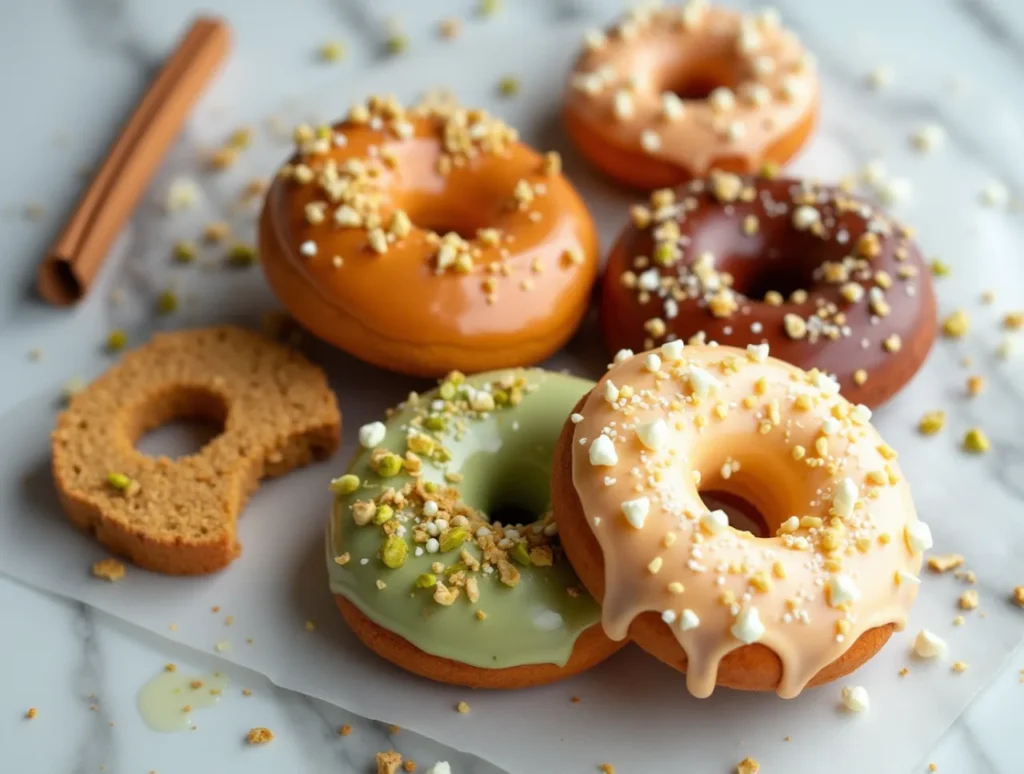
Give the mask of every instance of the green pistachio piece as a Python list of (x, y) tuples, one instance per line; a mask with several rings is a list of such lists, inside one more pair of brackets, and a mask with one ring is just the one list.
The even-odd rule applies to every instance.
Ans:
[(372, 520), (374, 524), (381, 525), (393, 518), (394, 514), (394, 511), (392, 507), (386, 504), (381, 504), (377, 509)]
[(381, 559), (386, 566), (392, 569), (396, 569), (402, 566), (405, 562), (408, 556), (408, 545), (404, 539), (396, 535), (390, 535), (386, 540), (381, 550)]
[(466, 378), (464, 374), (458, 371), (452, 371), (447, 375), (447, 380), (454, 384), (456, 387), (460, 386), (464, 383)]
[(502, 390), (497, 390), (492, 394), (493, 400), (496, 406), (503, 406), (508, 404), (510, 399), (508, 391)]
[(392, 477), (400, 473), (403, 466), (403, 459), (396, 454), (388, 452), (377, 458), (376, 463), (376, 472), (383, 477)]
[(440, 548), (441, 552), (446, 552), (454, 550), (460, 547), (465, 540), (469, 538), (469, 533), (467, 529), (460, 527), (454, 527), (445, 530), (440, 537)]
[(467, 570), (466, 565), (460, 562), (458, 562), (445, 568), (444, 573), (445, 576), (448, 577), (458, 572), (462, 572)]
[(438, 492), (438, 485), (434, 482), (426, 482), (424, 485), (424, 490), (428, 493), (432, 494)]
[(354, 493), (360, 487), (360, 481), (358, 477), (352, 474), (346, 474), (338, 478), (332, 479), (329, 488), (334, 494), (346, 495)]
[(515, 544), (511, 552), (512, 559), (521, 565), (526, 566), (531, 565), (531, 561), (528, 548), (526, 542), (520, 541)]
[(426, 456), (432, 455), (435, 450), (437, 445), (435, 441), (428, 436), (421, 434), (413, 434), (407, 437), (407, 446), (409, 450), (416, 454)]
[(437, 415), (433, 415), (427, 417), (424, 421), (424, 426), (428, 429), (437, 432), (444, 431), (447, 424), (445, 418)]
[(439, 396), (444, 400), (449, 401), (455, 398), (457, 391), (456, 385), (449, 381), (445, 381), (441, 383), (439, 390)]
[(432, 588), (436, 585), (437, 579), (436, 575), (429, 573), (425, 573), (417, 576), (415, 583), (416, 587), (421, 588)]
[(117, 490), (123, 492), (128, 490), (132, 483), (132, 479), (123, 473), (113, 472), (108, 474), (107, 479), (108, 485)]

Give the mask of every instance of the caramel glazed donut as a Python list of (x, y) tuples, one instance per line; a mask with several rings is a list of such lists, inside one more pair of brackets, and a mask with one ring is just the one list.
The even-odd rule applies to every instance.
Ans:
[(875, 408), (900, 389), (921, 367), (936, 336), (936, 303), (930, 273), (910, 231), (866, 201), (840, 189), (792, 179), (746, 178), (716, 171), (706, 180), (693, 180), (678, 192), (654, 191), (647, 206), (633, 206), (628, 224), (610, 255), (601, 297), (601, 325), (610, 351), (647, 349), (672, 339), (744, 346), (768, 341), (774, 356), (805, 369), (816, 367), (835, 376), (848, 398)]
[(540, 154), (517, 140), (516, 131), (482, 111), (429, 103), (407, 110), (390, 97), (374, 97), (352, 109), (345, 120), (334, 126), (297, 128), (298, 154), (283, 167), (269, 190), (260, 221), (259, 250), (263, 268), (273, 290), (298, 321), (316, 335), (367, 362), (413, 375), (440, 376), (452, 370), (470, 372), (539, 362), (555, 352), (571, 337), (584, 316), (597, 272), (597, 235), (583, 201), (562, 174), (558, 153)]
[(595, 31), (585, 35), (584, 48), (571, 73), (563, 111), (566, 130), (580, 152), (605, 173), (624, 184), (646, 189), (676, 185), (692, 177), (705, 175), (713, 168), (749, 174), (768, 164), (779, 165), (789, 160), (805, 143), (816, 121), (819, 84), (813, 60), (793, 33), (780, 27), (778, 12), (770, 8), (750, 17), (695, 1), (678, 8), (639, 8), (606, 32)]
[[(706, 698), (717, 685), (794, 697), (806, 686), (828, 682), (851, 672), (873, 656), (896, 629), (902, 629), (918, 588), (922, 553), (931, 546), (931, 531), (916, 516), (909, 489), (895, 460), (896, 454), (869, 423), (870, 410), (841, 398), (836, 382), (821, 372), (806, 372), (768, 356), (768, 345), (751, 345), (746, 351), (730, 347), (686, 346), (678, 341), (616, 363), (565, 424), (557, 447), (552, 480), (553, 506), (564, 548), (585, 586), (603, 605), (603, 626), (613, 640), (630, 636), (644, 649), (685, 674), (690, 693)], [(724, 511), (708, 511), (699, 492), (719, 491), (742, 499), (757, 509), (772, 536), (760, 537), (732, 528)]]

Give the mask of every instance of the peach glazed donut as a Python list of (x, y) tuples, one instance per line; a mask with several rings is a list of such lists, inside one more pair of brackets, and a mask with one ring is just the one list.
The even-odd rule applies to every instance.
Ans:
[[(684, 673), (691, 694), (706, 698), (716, 685), (795, 697), (805, 687), (838, 679), (869, 660), (904, 622), (917, 592), (922, 553), (931, 546), (930, 529), (916, 517), (908, 484), (903, 480), (892, 450), (869, 423), (870, 410), (841, 398), (836, 382), (821, 372), (805, 372), (768, 356), (768, 345), (751, 345), (746, 351), (730, 347), (686, 346), (676, 340), (652, 352), (620, 359), (570, 416), (557, 443), (552, 478), (553, 507), (564, 548), (585, 586), (603, 605), (603, 626), (613, 640), (629, 636), (652, 655)], [(721, 492), (757, 508), (768, 538), (732, 528), (724, 511), (707, 509), (700, 493)]]
[(585, 36), (584, 49), (573, 68), (563, 110), (566, 129), (577, 148), (591, 163), (622, 184), (648, 189), (675, 185), (716, 168), (743, 173), (755, 172), (765, 164), (782, 164), (796, 154), (811, 133), (817, 116), (819, 84), (813, 61), (793, 33), (781, 28), (777, 11), (767, 9), (752, 17), (694, 0), (681, 7), (635, 10), (607, 32), (594, 31)]
[(774, 356), (805, 369), (816, 367), (836, 377), (848, 398), (875, 408), (896, 392), (920, 369), (937, 334), (936, 303), (930, 273), (911, 233), (873, 205), (842, 190), (791, 179), (746, 178), (716, 171), (706, 180), (693, 180), (679, 191), (654, 191), (647, 206), (632, 207), (631, 220), (609, 256), (601, 300), (602, 329), (609, 349), (647, 349), (672, 339), (740, 346), (769, 342)]
[(550, 507), (550, 475), (553, 450), (566, 415), (594, 383), (579, 378), (533, 369), (484, 373), (467, 378), (453, 372), (431, 393), (410, 396), (386, 421), (364, 425), (359, 432), (360, 449), (346, 474), (332, 482), (335, 502), (328, 530), (329, 584), (343, 615), (355, 634), (378, 655), (409, 671), (434, 680), (471, 687), (516, 688), (546, 683), (576, 674), (602, 661), (622, 646), (603, 635), (598, 604), (582, 589), (560, 546)]
[(534, 363), (557, 351), (575, 331), (585, 313), (597, 269), (596, 229), (581, 199), (562, 174), (558, 153), (540, 154), (517, 140), (516, 131), (484, 112), (437, 104), (405, 109), (392, 98), (376, 97), (354, 107), (338, 125), (297, 128), (298, 151), (270, 186), (259, 224), (259, 255), (269, 283), (290, 313), (314, 334), (367, 362), (414, 375), (439, 376), (451, 370), (475, 371)]

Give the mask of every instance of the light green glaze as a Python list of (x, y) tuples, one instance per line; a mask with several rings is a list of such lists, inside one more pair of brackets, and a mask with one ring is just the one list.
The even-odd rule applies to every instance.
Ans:
[[(480, 592), (479, 602), (472, 604), (464, 592), (450, 607), (434, 601), (434, 588), (415, 588), (416, 579), (438, 561), (449, 566), (459, 561), (460, 550), (415, 556), (411, 521), (404, 537), (409, 548), (407, 561), (395, 570), (386, 566), (378, 555), (386, 537), (379, 525), (357, 526), (352, 515), (352, 502), (373, 499), (389, 486), (397, 489), (414, 479), (404, 474), (383, 479), (370, 468), (371, 450), (361, 449), (348, 470), (363, 482), (361, 489), (351, 495), (336, 495), (328, 532), (327, 559), (331, 590), (352, 602), (369, 618), (428, 653), (482, 668), (501, 668), (529, 664), (566, 664), (579, 634), (600, 621), (600, 608), (585, 592), (559, 548), (553, 566), (515, 565), (522, 575), (515, 588), (501, 584), (497, 574), (476, 573)], [(526, 393), (519, 405), (502, 407), (485, 415), (464, 418), (464, 435), (457, 440), (451, 432), (435, 433), (451, 453), (451, 460), (443, 467), (425, 460), (420, 479), (457, 488), (464, 503), (485, 513), (515, 505), (539, 516), (550, 509), (549, 478), (554, 447), (561, 428), (576, 403), (593, 385), (590, 381), (536, 369), (483, 373), (465, 380), (476, 390), (507, 376), (521, 375), (537, 389)], [(377, 447), (405, 454), (408, 425), (417, 412), (405, 406), (388, 421), (386, 439)], [(461, 483), (445, 483), (445, 470), (463, 474)], [(480, 548), (470, 540), (462, 546), (479, 559)], [(420, 406), (439, 397), (437, 389), (421, 397)], [(350, 559), (343, 567), (333, 559), (348, 552)], [(477, 609), (486, 612), (486, 620), (476, 618)], [(575, 597), (566, 592), (570, 587), (579, 592)], [(388, 585), (378, 589), (378, 579)]]
[(165, 671), (160, 673), (145, 683), (139, 691), (137, 698), (137, 706), (143, 720), (153, 731), (172, 732), (188, 730), (193, 727), (193, 715), (196, 709), (210, 707), (218, 703), (228, 682), (227, 677), (219, 673), (208, 675), (187, 675), (176, 671), (170, 672)]

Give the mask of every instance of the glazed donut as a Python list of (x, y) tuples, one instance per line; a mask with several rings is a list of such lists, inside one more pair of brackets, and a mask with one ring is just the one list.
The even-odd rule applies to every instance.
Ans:
[[(578, 407), (559, 438), (552, 475), (553, 508), (565, 550), (585, 586), (603, 605), (603, 628), (612, 639), (630, 637), (655, 657), (685, 673), (690, 693), (706, 698), (716, 685), (794, 697), (806, 686), (824, 683), (851, 672), (874, 655), (895, 629), (902, 629), (916, 593), (923, 551), (931, 546), (930, 530), (916, 516), (909, 489), (895, 461), (896, 454), (869, 424), (870, 410), (841, 398), (836, 382), (821, 372), (805, 372), (768, 356), (768, 345), (752, 345), (746, 351), (730, 347), (686, 346), (677, 340), (656, 351), (621, 359)], [(771, 536), (761, 537), (730, 527), (725, 512), (706, 508), (700, 494), (721, 491), (755, 507)]]
[(558, 153), (540, 154), (519, 141), (513, 129), (482, 111), (435, 104), (406, 110), (392, 98), (375, 97), (351, 110), (347, 118), (334, 127), (298, 128), (299, 150), (270, 186), (260, 219), (258, 251), (272, 289), (296, 319), (316, 335), (363, 360), (385, 368), (417, 375), (439, 376), (451, 370), (474, 371), (529, 364), (547, 358), (569, 339), (584, 316), (597, 272), (597, 239), (594, 225), (580, 197), (561, 173)]
[(591, 163), (622, 184), (647, 189), (675, 185), (716, 168), (743, 173), (758, 171), (765, 164), (782, 164), (794, 156), (808, 138), (816, 120), (819, 84), (812, 57), (805, 51), (794, 34), (780, 27), (777, 11), (766, 10), (753, 17), (694, 1), (679, 8), (637, 9), (606, 33), (597, 31), (586, 34), (583, 51), (572, 69), (563, 111), (566, 130), (577, 148)]
[(550, 511), (549, 478), (554, 446), (564, 420), (575, 403), (594, 384), (578, 378), (532, 369), (486, 373), (467, 378), (452, 373), (430, 394), (413, 395), (382, 423), (372, 423), (359, 429), (360, 449), (346, 475), (331, 482), (336, 495), (328, 532), (329, 582), (343, 615), (359, 639), (384, 658), (409, 671), (434, 680), (471, 687), (516, 688), (551, 682), (584, 671), (621, 647), (602, 633), (599, 607), (580, 585), (561, 549)]
[(665, 189), (652, 193), (648, 206), (634, 206), (631, 219), (610, 255), (600, 303), (603, 332), (610, 351), (647, 349), (673, 339), (744, 346), (768, 341), (774, 356), (805, 369), (816, 367), (835, 376), (849, 399), (875, 407), (899, 390), (922, 365), (936, 336), (936, 302), (930, 274), (910, 231), (866, 201), (838, 189), (790, 179), (746, 178), (718, 171), (705, 180), (692, 180), (678, 194)]

